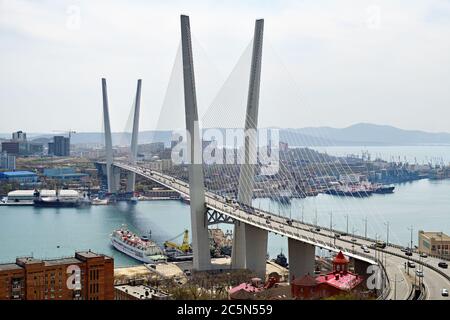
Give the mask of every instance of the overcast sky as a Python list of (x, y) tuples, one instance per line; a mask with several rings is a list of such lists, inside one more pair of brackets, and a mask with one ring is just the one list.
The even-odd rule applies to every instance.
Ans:
[(236, 1), (135, 1), (101, 0), (72, 1), (0, 0), (0, 133), (21, 129), (30, 132), (49, 132), (53, 130), (99, 131), (102, 125), (100, 77), (107, 77), (113, 131), (123, 131), (128, 116), (138, 78), (143, 78), (141, 129), (154, 129), (165, 96), (180, 40), (179, 14), (189, 14), (197, 51), (202, 50), (202, 61), (196, 71), (208, 70), (203, 77), (211, 86), (196, 86), (202, 104), (207, 105), (236, 64), (252, 38), (255, 18), (265, 18), (265, 25), (260, 126), (300, 127), (309, 126), (324, 126), (343, 127), (359, 122), (368, 122), (429, 131), (450, 131), (450, 2), (437, 0), (369, 1), (316, 1)]

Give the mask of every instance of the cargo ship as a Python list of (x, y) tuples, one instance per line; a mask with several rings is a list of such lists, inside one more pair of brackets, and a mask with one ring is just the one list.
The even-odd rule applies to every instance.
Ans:
[(145, 236), (139, 236), (135, 234), (128, 230), (127, 226), (123, 226), (112, 233), (110, 237), (111, 243), (115, 249), (135, 259), (145, 263), (159, 263), (167, 261), (167, 256), (165, 256), (163, 250), (153, 241), (149, 237)]
[(368, 188), (364, 185), (341, 185), (343, 186), (339, 186), (325, 190), (324, 193), (332, 195), (343, 196), (362, 197), (366, 197), (370, 196), (373, 192), (372, 188)]
[(83, 198), (78, 191), (74, 190), (63, 190), (55, 189), (55, 196), (43, 196), (40, 191), (36, 189), (33, 194), (33, 205), (36, 207), (78, 207), (92, 204), (86, 194)]
[(394, 192), (395, 186), (391, 185), (375, 185), (373, 189), (373, 193), (381, 194), (385, 194), (392, 193)]

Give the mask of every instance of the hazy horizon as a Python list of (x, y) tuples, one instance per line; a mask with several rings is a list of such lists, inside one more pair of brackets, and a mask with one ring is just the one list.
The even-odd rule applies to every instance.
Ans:
[(78, 132), (100, 132), (102, 127), (101, 77), (107, 77), (112, 131), (123, 132), (130, 113), (137, 78), (143, 78), (140, 131), (160, 129), (160, 113), (175, 116), (174, 127), (179, 127), (183, 114), (183, 107), (178, 98), (168, 102), (167, 97), (182, 95), (174, 65), (180, 40), (179, 29), (179, 14), (188, 14), (191, 19), (199, 111), (205, 112), (220, 91), (224, 82), (237, 63), (236, 87), (226, 91), (238, 96), (229, 112), (240, 120), (245, 109), (245, 102), (241, 96), (246, 93), (248, 80), (244, 54), (252, 38), (255, 18), (265, 18), (259, 127), (291, 128), (318, 127), (344, 128), (356, 123), (378, 123), (404, 129), (431, 132), (449, 132), (450, 104), (450, 2), (441, 0), (419, 1), (366, 1), (348, 0), (345, 5), (328, 1), (231, 1), (215, 3), (200, 0), (185, 2), (138, 1), (126, 2), (115, 0), (85, 1), (60, 1), (0, 0), (0, 107), (0, 132), (8, 133), (19, 130), (39, 133), (48, 130), (74, 130)]

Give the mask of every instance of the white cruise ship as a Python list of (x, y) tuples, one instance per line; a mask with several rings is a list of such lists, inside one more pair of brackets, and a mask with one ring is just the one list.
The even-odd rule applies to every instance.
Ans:
[(111, 235), (111, 244), (118, 250), (142, 262), (147, 263), (158, 263), (167, 261), (167, 257), (163, 253), (163, 251), (155, 242), (144, 236), (140, 237), (128, 230), (126, 226), (122, 226), (122, 228), (115, 230)]

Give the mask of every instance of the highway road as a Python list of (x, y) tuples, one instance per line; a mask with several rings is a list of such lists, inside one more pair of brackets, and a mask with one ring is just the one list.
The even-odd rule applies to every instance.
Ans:
[[(375, 240), (356, 237), (349, 235), (337, 237), (334, 235), (341, 232), (326, 229), (319, 226), (315, 226), (295, 220), (288, 221), (288, 219), (260, 209), (249, 207), (244, 208), (240, 205), (216, 194), (205, 191), (205, 203), (207, 207), (227, 215), (235, 219), (278, 234), (314, 245), (321, 248), (336, 252), (340, 250), (346, 255), (373, 264), (377, 264), (377, 258), (382, 256), (391, 285), (391, 291), (387, 299), (395, 299), (403, 300), (407, 298), (411, 292), (413, 283), (415, 279), (415, 270), (411, 269), (407, 276), (404, 265), (408, 258), (400, 247), (388, 246), (383, 250), (370, 248), (369, 253), (365, 253), (361, 247), (363, 245), (369, 247), (374, 244)], [(113, 163), (118, 167), (130, 171), (159, 183), (186, 196), (189, 196), (189, 184), (183, 181), (153, 170), (144, 167), (122, 163)], [(425, 266), (423, 282), (427, 290), (426, 299), (448, 299), (448, 297), (442, 297), (441, 292), (442, 288), (450, 289), (450, 269), (438, 269), (446, 274), (448, 278)], [(439, 259), (430, 257), (421, 261), (438, 268)], [(414, 253), (412, 258), (416, 259), (418, 264), (420, 258), (418, 254)], [(394, 291), (394, 282), (397, 286)]]

